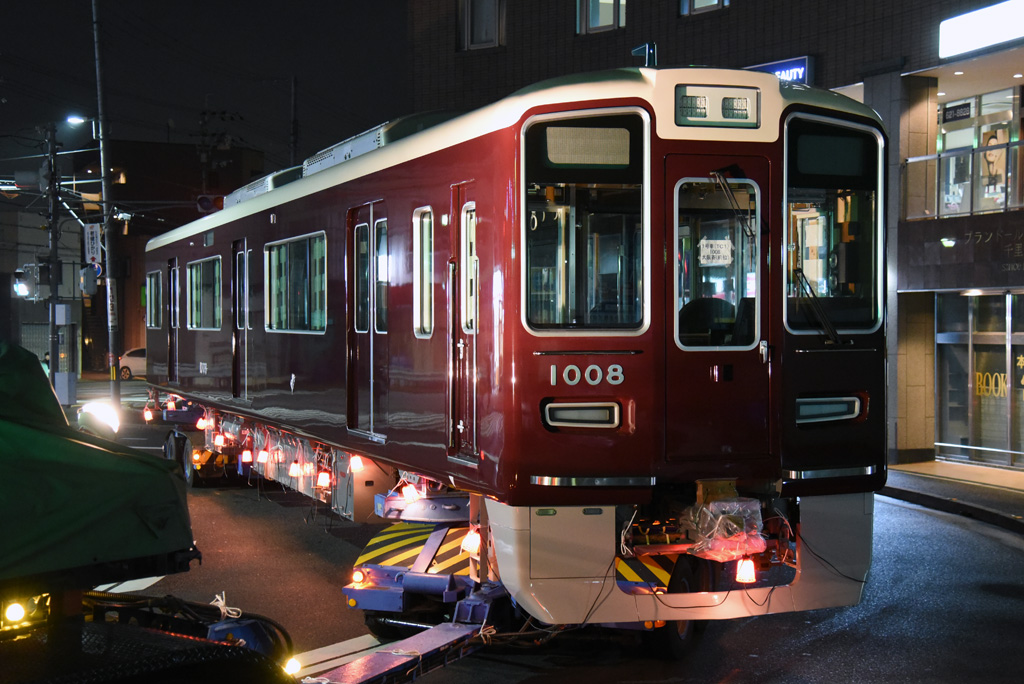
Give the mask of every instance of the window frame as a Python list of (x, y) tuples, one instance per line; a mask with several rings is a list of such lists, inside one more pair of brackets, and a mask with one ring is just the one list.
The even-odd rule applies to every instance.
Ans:
[(617, 30), (626, 27), (626, 0), (611, 0), (612, 6), (612, 18), (610, 23), (597, 26), (591, 26), (591, 4), (595, 0), (577, 0), (576, 6), (577, 21), (576, 25), (577, 35), (588, 35)]
[[(875, 152), (876, 184), (873, 189), (875, 202), (873, 217), (873, 264), (875, 272), (872, 285), (875, 289), (875, 297), (872, 314), (874, 323), (870, 326), (852, 327), (845, 325), (835, 325), (835, 332), (843, 336), (875, 334), (884, 324), (884, 309), (886, 296), (885, 281), (885, 210), (887, 199), (885, 184), (885, 160), (887, 152), (884, 138), (880, 130), (876, 127), (838, 118), (794, 111), (785, 120), (783, 126), (783, 148), (785, 152), (783, 163), (783, 208), (786, 226), (784, 239), (788, 245), (792, 181), (790, 171), (793, 162), (790, 153), (791, 124), (795, 119), (822, 125), (853, 130), (871, 136), (876, 141)], [(787, 334), (813, 336), (827, 335), (820, 324), (808, 323), (806, 327), (794, 326), (790, 320), (790, 288), (793, 283), (789, 267), (784, 263), (782, 302), (783, 306), (783, 321)], [(787, 252), (783, 249), (783, 260)]]
[[(388, 295), (390, 283), (390, 278), (387, 217), (374, 220), (372, 243), (372, 258), (371, 279), (373, 290), (371, 306), (373, 313), (373, 322), (374, 332), (378, 334), (388, 334)], [(382, 229), (384, 247), (383, 262), (380, 248)], [(382, 279), (381, 268), (382, 264), (384, 272)]]
[(419, 339), (430, 339), (433, 333), (434, 305), (433, 289), (434, 271), (434, 229), (432, 207), (427, 206), (414, 209), (413, 216), (413, 323), (414, 336)]
[[(530, 335), (538, 337), (639, 337), (647, 332), (651, 324), (651, 282), (652, 278), (651, 251), (651, 116), (643, 107), (611, 107), (585, 110), (569, 110), (531, 116), (522, 125), (520, 132), (520, 183), (519, 192), (520, 214), (520, 236), (518, 249), (524, 256), (520, 260), (520, 278), (523, 285), (520, 289), (520, 323)], [(529, 281), (527, 252), (529, 215), (527, 207), (527, 132), (532, 125), (553, 121), (571, 121), (584, 118), (605, 117), (625, 114), (637, 115), (641, 118), (643, 139), (641, 143), (642, 153), (641, 201), (640, 205), (643, 255), (641, 261), (642, 272), (641, 313), (639, 325), (633, 328), (591, 328), (587, 329), (551, 328), (537, 328), (531, 325), (527, 317)]]
[[(219, 331), (223, 326), (223, 267), (221, 254), (185, 263), (186, 277), (186, 330), (197, 330)], [(194, 307), (194, 273), (197, 268), (201, 269), (203, 264), (216, 263), (216, 270), (215, 293), (212, 299), (212, 304), (214, 308), (213, 315), (215, 326), (208, 326), (198, 325), (195, 320), (197, 311)], [(199, 323), (203, 322), (203, 311), (199, 308), (198, 313)], [(201, 307), (202, 297), (198, 301)]]
[[(680, 260), (675, 258), (672, 270), (673, 278), (673, 337), (676, 347), (684, 351), (715, 351), (719, 350), (736, 351), (750, 350), (757, 347), (761, 339), (761, 305), (763, 294), (761, 264), (762, 260), (760, 240), (756, 231), (762, 219), (762, 190), (758, 183), (750, 178), (728, 178), (724, 181), (732, 186), (746, 185), (753, 191), (755, 199), (755, 215), (750, 224), (755, 231), (753, 245), (755, 269), (754, 319), (753, 336), (749, 343), (738, 345), (727, 344), (719, 345), (685, 345), (680, 338), (679, 323), (681, 309), (676, 306), (680, 299)], [(713, 178), (685, 177), (678, 180), (674, 186), (672, 230), (674, 248), (670, 252), (679, 250), (680, 226), (678, 221), (680, 212), (680, 190), (685, 183), (703, 183), (716, 184)], [(740, 299), (738, 296), (735, 311), (738, 316)], [(736, 288), (738, 293), (741, 285), (737, 283)], [(742, 232), (742, 226), (737, 226), (737, 230)]]
[[(465, 51), (478, 50), (498, 47), (505, 44), (504, 30), (505, 22), (506, 0), (459, 0), (458, 11), (459, 49)], [(492, 5), (494, 18), (492, 27), (494, 38), (488, 41), (474, 41), (474, 20), (481, 4)]]
[[(269, 333), (320, 335), (326, 334), (328, 319), (328, 249), (326, 231), (322, 230), (265, 243), (263, 247), (264, 271), (264, 331)], [(318, 237), (323, 239), (323, 254), (320, 260), (323, 264), (322, 287), (315, 287), (318, 275), (314, 266), (311, 262), (308, 287), (306, 291), (306, 303), (309, 307), (310, 328), (274, 327), (274, 313), (277, 307), (274, 303), (275, 289), (272, 280), (271, 255), (272, 250), (283, 245), (304, 242), (308, 243), (307, 251)], [(314, 305), (319, 295), (322, 303), (322, 327), (314, 327), (317, 309)], [(292, 319), (285, 308), (285, 321)]]
[(679, 11), (681, 16), (691, 16), (719, 10), (728, 8), (730, 3), (729, 0), (716, 0), (701, 7), (696, 7), (697, 0), (680, 0)]
[(160, 270), (152, 271), (146, 273), (146, 329), (160, 329), (163, 325), (163, 292), (162, 294), (163, 274)]

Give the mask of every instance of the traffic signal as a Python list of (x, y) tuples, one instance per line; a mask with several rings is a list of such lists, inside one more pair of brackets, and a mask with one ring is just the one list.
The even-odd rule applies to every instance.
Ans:
[(49, 298), (49, 288), (48, 284), (49, 270), (47, 264), (31, 263), (22, 266), (14, 271), (14, 291), (15, 295), (30, 301), (41, 301)]
[(88, 295), (94, 295), (97, 290), (97, 281), (98, 269), (92, 265), (87, 265), (79, 271), (79, 282), (81, 293)]
[(196, 202), (196, 208), (201, 213), (209, 213), (223, 209), (224, 201), (224, 197), (221, 195), (198, 195)]

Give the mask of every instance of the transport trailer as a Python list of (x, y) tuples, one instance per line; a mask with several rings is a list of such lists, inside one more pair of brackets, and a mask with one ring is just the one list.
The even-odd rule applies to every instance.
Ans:
[(573, 76), (537, 84), (468, 115), (402, 119), (349, 139), (306, 160), (301, 171), (265, 178), (228, 197), (223, 210), (151, 240), (146, 249), (148, 377), (156, 399), (170, 392), (204, 408), (203, 450), (171, 435), (166, 455), (184, 462), (227, 454), (260, 475), (327, 502), (340, 516), (360, 522), (374, 515), (421, 527), (401, 558), (372, 552), (412, 527), (397, 527), (371, 542), (345, 592), (375, 631), (441, 622), (524, 621), (527, 629), (555, 633), (560, 625), (603, 624), (644, 629), (669, 653), (687, 650), (697, 621), (857, 604), (871, 563), (873, 496), (886, 479), (884, 211), (885, 133), (875, 112), (847, 98), (746, 70), (633, 68)]

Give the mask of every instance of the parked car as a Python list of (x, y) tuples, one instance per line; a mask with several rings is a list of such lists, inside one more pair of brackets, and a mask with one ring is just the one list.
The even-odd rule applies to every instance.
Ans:
[(135, 348), (127, 351), (119, 358), (120, 376), (121, 380), (128, 380), (134, 377), (146, 375), (146, 348)]

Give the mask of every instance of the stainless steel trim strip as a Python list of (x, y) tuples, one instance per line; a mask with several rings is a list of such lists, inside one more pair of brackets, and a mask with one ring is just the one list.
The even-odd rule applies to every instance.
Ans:
[(531, 484), (543, 486), (574, 487), (639, 487), (654, 486), (657, 478), (640, 476), (632, 477), (582, 477), (560, 476), (535, 476), (530, 477)]
[(843, 477), (852, 477), (874, 475), (877, 471), (877, 466), (865, 466), (863, 467), (805, 470), (801, 471), (784, 471), (783, 475), (785, 479), (796, 480), (801, 480)]

